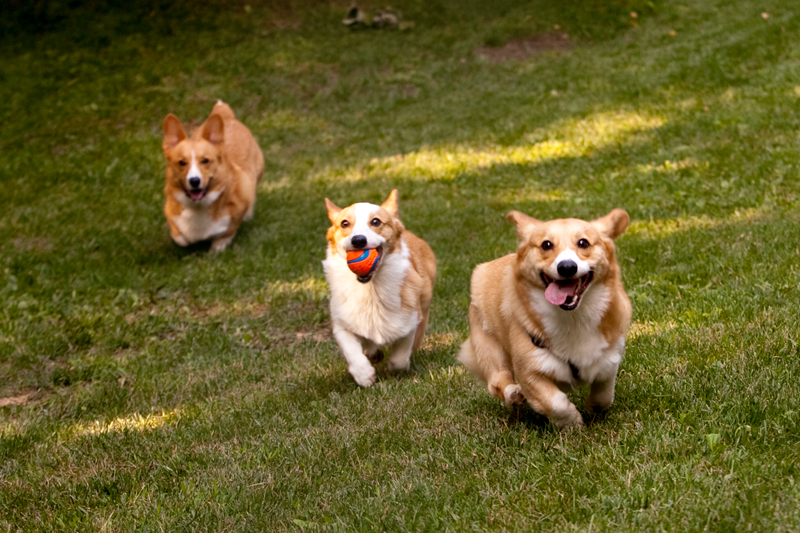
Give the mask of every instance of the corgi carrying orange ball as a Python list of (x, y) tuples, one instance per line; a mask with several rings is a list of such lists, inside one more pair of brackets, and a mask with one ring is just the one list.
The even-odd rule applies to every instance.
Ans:
[(333, 333), (348, 364), (349, 372), (359, 386), (367, 387), (375, 383), (376, 373), (371, 363), (382, 358), (381, 347), (391, 347), (388, 364), (389, 370), (409, 370), (411, 354), (420, 347), (428, 322), (431, 299), (436, 276), (436, 259), (427, 243), (406, 229), (399, 217), (397, 191), (393, 190), (384, 204), (357, 203), (342, 209), (325, 198), (328, 216), (332, 224), (327, 233), (328, 247), (323, 266), (331, 293), (330, 306)]
[(575, 219), (540, 221), (517, 211), (508, 212), (507, 219), (516, 225), (518, 245), (516, 252), (477, 266), (472, 275), (469, 314), (470, 336), (463, 344), (458, 358), (476, 377), (487, 385), (488, 391), (509, 406), (527, 401), (534, 410), (546, 416), (560, 429), (583, 426), (583, 418), (564, 391), (585, 385), (591, 386), (586, 406), (593, 411), (607, 409), (614, 399), (615, 381), (631, 318), (632, 308), (623, 286), (614, 241), (628, 227), (629, 217), (623, 209), (614, 209), (607, 215), (591, 222)]
[(165, 194), (166, 198), (165, 213), (173, 241), (181, 247), (211, 239), (211, 250), (223, 251), (233, 239), (241, 223), (252, 218), (256, 199), (256, 186), (264, 171), (264, 157), (255, 139), (247, 127), (237, 120), (231, 108), (219, 100), (207, 120), (188, 137), (179, 119), (173, 113), (166, 116), (163, 126), (163, 150), (167, 160)]

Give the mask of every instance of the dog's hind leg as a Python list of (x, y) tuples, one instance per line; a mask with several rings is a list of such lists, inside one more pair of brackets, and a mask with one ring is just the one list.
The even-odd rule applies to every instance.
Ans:
[(430, 308), (429, 310), (429, 306), (423, 310), (421, 319), (415, 333), (414, 340), (412, 348), (412, 353), (418, 351), (422, 344), (427, 327), (428, 323)]
[(429, 319), (432, 294), (432, 283), (427, 290), (423, 290), (420, 296), (420, 319), (417, 327), (413, 345), (412, 352), (418, 351), (422, 344), (427, 327)]
[(474, 306), (470, 306), (469, 316), (470, 328), (470, 335), (463, 345), (458, 360), (479, 379), (487, 384), (488, 393), (502, 400), (507, 407), (524, 403), (525, 398), (519, 385), (515, 382), (513, 373), (502, 346), (489, 333), (484, 330), (480, 313)]

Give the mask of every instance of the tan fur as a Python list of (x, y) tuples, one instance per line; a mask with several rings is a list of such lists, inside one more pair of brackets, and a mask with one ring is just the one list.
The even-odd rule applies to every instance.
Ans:
[[(369, 386), (374, 380), (374, 373), (366, 361), (384, 344), (374, 339), (382, 338), (393, 347), (393, 355), (389, 361), (390, 369), (407, 368), (409, 355), (420, 348), (428, 324), (431, 300), (436, 276), (436, 262), (434, 254), (426, 242), (407, 230), (399, 217), (397, 191), (393, 190), (385, 202), (378, 206), (367, 204), (355, 204), (342, 209), (326, 198), (326, 208), (332, 224), (326, 235), (328, 246), (327, 258), (323, 263), (332, 293), (331, 304), (334, 333), (350, 366), (350, 372), (360, 385)], [(360, 205), (363, 213), (370, 213), (370, 222), (378, 219), (379, 225), (369, 224), (369, 231), (382, 240), (383, 256), (373, 278), (364, 284), (357, 284), (355, 274), (345, 270), (345, 244), (355, 229)], [(363, 314), (365, 309), (374, 309), (377, 314), (385, 317), (374, 322), (385, 324), (386, 331), (363, 331), (347, 333), (347, 322), (372, 323), (371, 319)], [(391, 294), (399, 294), (399, 308), (387, 301), (383, 302), (377, 297), (381, 292), (376, 284), (382, 287), (393, 287)], [(408, 266), (403, 277), (381, 277), (381, 269), (398, 267), (402, 264)], [(385, 332), (390, 330), (404, 332), (402, 337)], [(355, 341), (360, 342), (363, 350), (354, 351)], [(348, 296), (337, 297), (342, 292)], [(340, 293), (342, 287), (350, 287)]]
[[(182, 246), (198, 242), (188, 235), (184, 235), (175, 220), (186, 209), (200, 209), (200, 207), (183, 205), (175, 196), (185, 197), (185, 179), (188, 171), (190, 154), (194, 151), (197, 159), (206, 157), (210, 162), (201, 168), (204, 174), (209, 173), (212, 178), (205, 194), (220, 193), (218, 198), (210, 205), (205, 207), (211, 220), (217, 221), (229, 215), (230, 221), (224, 233), (212, 237), (212, 250), (221, 251), (234, 237), (242, 221), (251, 218), (256, 200), (256, 188), (264, 170), (264, 157), (255, 139), (247, 127), (237, 120), (231, 108), (220, 100), (214, 107), (208, 119), (188, 138), (180, 121), (172, 113), (165, 118), (163, 148), (167, 160), (166, 181), (164, 190), (166, 201), (164, 210), (173, 240)], [(181, 161), (188, 164), (180, 166)]]
[(436, 277), (436, 262), (434, 254), (426, 242), (406, 229), (403, 233), (403, 238), (409, 249), (412, 266), (407, 275), (401, 293), (402, 306), (406, 309), (414, 309), (418, 311), (420, 318), (420, 322), (415, 337), (412, 352), (416, 352), (421, 346), (428, 323), (431, 300)]
[[(518, 252), (476, 266), (471, 283), (471, 304), (469, 310), (470, 335), (463, 345), (458, 358), (474, 375), (487, 384), (488, 392), (509, 405), (527, 400), (534, 410), (550, 418), (560, 429), (584, 425), (581, 416), (563, 392), (577, 385), (592, 385), (587, 406), (602, 409), (611, 404), (618, 360), (613, 348), (623, 343), (631, 318), (631, 306), (622, 284), (613, 240), (627, 228), (628, 216), (623, 210), (614, 210), (607, 216), (591, 222), (569, 219), (542, 222), (518, 212), (512, 212), (506, 217), (517, 225)], [(569, 311), (541, 307), (546, 287), (540, 273), (554, 267), (555, 258), (564, 250), (573, 250), (579, 259), (592, 266), (593, 278), (576, 310)], [(564, 346), (562, 325), (548, 331), (547, 324), (569, 324), (572, 319), (593, 324), (598, 339), (605, 339), (610, 348), (598, 353), (597, 360), (576, 358), (581, 364), (577, 374), (596, 372), (596, 379), (586, 382), (563, 370), (570, 361), (564, 359), (564, 353), (571, 353)], [(586, 250), (574, 244), (583, 237), (592, 243)], [(535, 335), (547, 349), (538, 348), (530, 338)], [(596, 321), (585, 320), (595, 309), (599, 313)], [(544, 250), (542, 244), (546, 239), (552, 243), (554, 249)], [(544, 309), (550, 318), (545, 318), (537, 309)], [(607, 293), (607, 303), (597, 299)], [(557, 340), (559, 344), (554, 344), (554, 335), (561, 335)], [(506, 398), (506, 392), (511, 392), (512, 398)], [(588, 334), (576, 331), (575, 336)]]

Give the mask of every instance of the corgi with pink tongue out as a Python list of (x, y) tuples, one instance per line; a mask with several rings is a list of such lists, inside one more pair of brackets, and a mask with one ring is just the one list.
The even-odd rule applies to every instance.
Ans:
[(570, 219), (541, 221), (513, 210), (505, 217), (515, 224), (517, 232), (517, 252), (476, 267), (472, 276), (469, 314), (470, 336), (462, 345), (458, 358), (487, 387), (489, 392), (509, 406), (527, 401), (534, 410), (546, 416), (560, 429), (584, 426), (583, 417), (565, 393), (579, 386), (591, 386), (586, 407), (593, 412), (607, 409), (613, 401), (617, 370), (621, 361), (632, 313), (631, 305), (622, 284), (614, 241), (628, 227), (629, 217), (623, 209), (614, 209), (608, 215), (593, 221)]
[(165, 192), (166, 200), (164, 210), (172, 239), (178, 246), (185, 247), (201, 241), (211, 240), (211, 250), (221, 252), (231, 243), (241, 223), (253, 218), (257, 186), (265, 167), (263, 153), (249, 129), (237, 120), (232, 109), (222, 101), (218, 101), (207, 120), (188, 136), (181, 121), (174, 114), (168, 114), (164, 120), (162, 146), (167, 162)]

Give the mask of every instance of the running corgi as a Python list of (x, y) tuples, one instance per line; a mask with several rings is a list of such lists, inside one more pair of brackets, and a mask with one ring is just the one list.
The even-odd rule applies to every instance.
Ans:
[(264, 171), (264, 157), (255, 139), (247, 127), (236, 119), (230, 107), (219, 100), (207, 120), (188, 138), (181, 122), (174, 114), (168, 114), (163, 123), (163, 150), (167, 160), (165, 194), (166, 198), (165, 213), (173, 242), (183, 247), (200, 241), (211, 240), (211, 249), (218, 252), (224, 250), (233, 239), (241, 223), (252, 218), (256, 199), (256, 186)]
[(399, 218), (397, 190), (393, 190), (384, 204), (357, 203), (345, 208), (338, 207), (326, 198), (327, 213), (332, 225), (327, 232), (328, 248), (323, 267), (331, 293), (330, 304), (333, 333), (348, 364), (349, 371), (358, 385), (368, 387), (375, 382), (376, 374), (371, 362), (382, 359), (381, 347), (391, 346), (388, 364), (389, 371), (410, 369), (410, 355), (420, 347), (428, 323), (429, 311), (436, 274), (435, 256), (427, 243), (406, 229)]
[(479, 379), (487, 384), (488, 391), (509, 406), (527, 401), (534, 410), (546, 416), (560, 429), (583, 426), (583, 418), (564, 391), (583, 385), (591, 386), (586, 408), (597, 410), (607, 409), (613, 401), (616, 375), (623, 354), (632, 308), (621, 281), (620, 268), (616, 259), (614, 240), (627, 229), (629, 218), (625, 210), (615, 209), (607, 215), (591, 222), (575, 219), (540, 221), (517, 211), (512, 211), (505, 217), (516, 225), (518, 243), (517, 252), (477, 266), (472, 275), (469, 314), (470, 336), (462, 345), (458, 360)]

